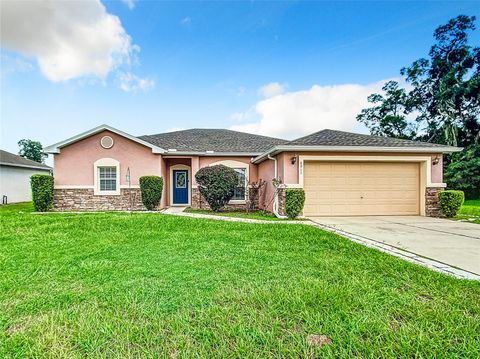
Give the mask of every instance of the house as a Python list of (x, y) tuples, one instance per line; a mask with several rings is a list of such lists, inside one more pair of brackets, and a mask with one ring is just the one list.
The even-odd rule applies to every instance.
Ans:
[[(206, 204), (199, 192), (194, 176), (201, 167), (222, 164), (237, 170), (239, 182), (229, 206), (244, 207), (249, 199), (250, 184), (262, 180), (267, 183), (262, 192), (257, 206), (283, 216), (285, 191), (289, 188), (304, 188), (306, 196), (304, 215), (311, 216), (372, 215), (436, 215), (438, 211), (437, 194), (446, 186), (443, 182), (443, 154), (461, 150), (457, 147), (329, 130), (323, 130), (292, 141), (222, 129), (193, 129), (135, 137), (105, 124), (48, 147), (45, 151), (54, 155), (55, 207), (59, 210), (142, 210), (138, 177), (146, 175), (158, 175), (164, 178), (164, 190), (160, 207), (177, 206), (189, 206), (202, 209)], [(272, 179), (277, 179), (281, 184), (276, 191)]]
[(0, 192), (2, 199), (2, 204), (30, 201), (32, 199), (31, 195), (30, 178), (32, 174), (51, 174), (52, 168), (44, 164), (39, 163), (5, 151), (0, 150)]

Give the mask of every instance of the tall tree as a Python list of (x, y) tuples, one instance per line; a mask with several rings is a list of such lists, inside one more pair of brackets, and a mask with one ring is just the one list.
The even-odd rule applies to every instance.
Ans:
[[(395, 137), (407, 138), (414, 135), (415, 129), (419, 129), (416, 139), (425, 141), (465, 147), (480, 142), (480, 48), (470, 46), (468, 40), (469, 33), (475, 30), (475, 16), (460, 15), (434, 30), (435, 44), (431, 47), (428, 58), (422, 58), (413, 62), (411, 66), (401, 69), (401, 73), (412, 86), (412, 90), (408, 93), (395, 82), (387, 82), (384, 87), (385, 97), (374, 93), (367, 99), (376, 106), (362, 110), (357, 119), (368, 127), (373, 134)], [(409, 113), (416, 116), (415, 121), (408, 121), (405, 116)], [(403, 110), (398, 113), (398, 107)]]
[(401, 88), (397, 81), (388, 81), (382, 88), (384, 95), (374, 93), (368, 97), (368, 102), (375, 106), (369, 108), (363, 109), (356, 119), (370, 129), (371, 134), (389, 137), (393, 137), (407, 139), (412, 139), (416, 134), (416, 130), (415, 126), (407, 121), (406, 116), (409, 112), (408, 107), (408, 97), (405, 89)]
[(43, 163), (45, 159), (48, 155), (43, 152), (43, 148), (40, 142), (27, 139), (23, 139), (18, 142), (20, 148), (19, 155), (23, 157), (40, 163)]
[(436, 42), (431, 48), (429, 54), (429, 59), (423, 58), (415, 61), (411, 66), (403, 68), (401, 72), (413, 86), (410, 96), (411, 104), (419, 114), (417, 121), (426, 125), (423, 140), (452, 145), (466, 146), (478, 141), (480, 130), (480, 47), (472, 48), (468, 42), (468, 33), (475, 30), (475, 16), (460, 15), (435, 30), (434, 35)]

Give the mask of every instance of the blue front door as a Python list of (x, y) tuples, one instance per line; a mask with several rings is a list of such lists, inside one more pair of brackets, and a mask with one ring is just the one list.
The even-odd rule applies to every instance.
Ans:
[(188, 204), (188, 170), (173, 170), (173, 204)]

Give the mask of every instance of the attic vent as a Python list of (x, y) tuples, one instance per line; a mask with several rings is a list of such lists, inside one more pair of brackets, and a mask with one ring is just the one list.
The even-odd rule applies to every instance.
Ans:
[(206, 153), (214, 153), (214, 151), (212, 150), (207, 150)]
[(102, 147), (106, 149), (113, 147), (114, 142), (112, 138), (109, 136), (103, 136), (100, 142)]
[(166, 151), (171, 152), (175, 152), (178, 150), (176, 149), (169, 149)]

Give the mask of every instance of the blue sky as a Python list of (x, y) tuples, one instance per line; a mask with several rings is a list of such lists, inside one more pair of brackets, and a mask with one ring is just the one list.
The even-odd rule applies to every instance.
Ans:
[[(398, 77), (400, 68), (427, 54), (433, 42), (432, 35), (435, 28), (460, 14), (480, 16), (479, 2), (220, 2), (163, 2), (127, 1), (106, 1), (90, 9), (82, 2), (83, 18), (78, 9), (55, 11), (56, 2), (43, 13), (32, 4), (2, 11), (1, 148), (17, 153), (17, 141), (23, 138), (39, 139), (45, 146), (105, 122), (134, 135), (151, 134), (173, 129), (197, 127), (230, 128), (288, 138), (328, 127), (364, 132), (354, 118), (369, 92), (378, 90), (385, 80)], [(64, 42), (59, 45), (58, 39), (42, 32), (42, 21), (56, 24), (51, 32), (58, 31)], [(118, 18), (118, 24), (106, 21), (101, 35), (97, 36), (94, 22), (88, 21), (96, 16), (103, 21)], [(38, 21), (38, 29), (19, 29), (25, 21)], [(72, 65), (72, 59), (82, 58), (80, 51), (88, 52), (87, 60)], [(480, 29), (471, 36), (472, 44), (480, 45)], [(60, 53), (65, 46), (72, 46), (73, 55)], [(119, 50), (118, 39), (128, 46), (128, 50)], [(107, 65), (102, 61), (109, 58), (119, 63)], [(64, 16), (59, 22), (48, 17)], [(110, 45), (111, 53), (94, 53), (104, 51)], [(93, 27), (84, 35), (85, 26)], [(100, 65), (91, 70), (97, 60)]]

